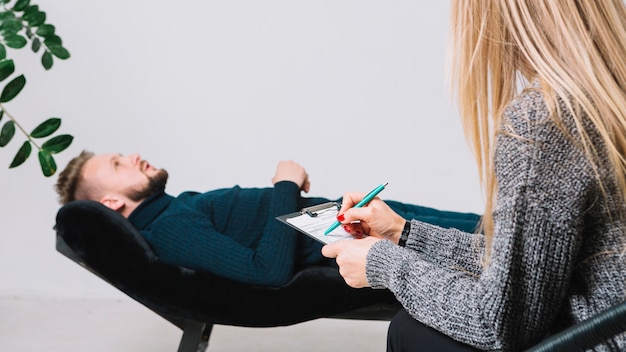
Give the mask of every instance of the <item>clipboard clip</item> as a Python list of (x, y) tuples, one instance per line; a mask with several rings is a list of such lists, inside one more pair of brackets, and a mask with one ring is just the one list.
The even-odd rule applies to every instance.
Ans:
[(341, 204), (336, 202), (326, 202), (328, 203), (324, 203), (317, 205), (313, 206), (304, 208), (299, 212), (302, 214), (307, 214), (311, 217), (316, 217), (321, 213), (330, 209), (334, 208), (338, 211), (341, 207)]

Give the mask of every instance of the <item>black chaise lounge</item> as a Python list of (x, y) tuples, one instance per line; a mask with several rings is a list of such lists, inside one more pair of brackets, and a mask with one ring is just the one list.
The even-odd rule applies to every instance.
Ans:
[[(353, 289), (348, 287), (335, 269), (327, 267), (308, 267), (296, 274), (292, 281), (283, 287), (275, 288), (252, 286), (231, 281), (209, 274), (162, 263), (142, 237), (123, 216), (94, 201), (76, 201), (65, 205), (58, 211), (55, 224), (57, 250), (180, 328), (183, 332), (178, 352), (206, 351), (213, 324), (253, 327), (272, 327), (289, 325), (320, 318), (332, 318), (378, 320), (388, 320), (401, 308), (387, 290)], [(537, 345), (532, 351), (582, 351), (616, 334), (626, 332), (626, 303), (615, 307)]]
[(334, 268), (318, 266), (308, 267), (297, 273), (290, 283), (278, 288), (262, 287), (242, 284), (209, 274), (166, 264), (160, 261), (136, 229), (122, 216), (97, 202), (87, 201), (75, 201), (64, 206), (59, 210), (56, 220), (56, 246), (57, 250), (111, 284), (132, 298), (182, 329), (183, 333), (178, 352), (201, 351), (206, 349), (213, 324), (252, 327), (272, 327), (289, 325), (324, 317), (378, 320), (389, 320), (400, 307), (387, 290), (355, 289), (348, 287)]

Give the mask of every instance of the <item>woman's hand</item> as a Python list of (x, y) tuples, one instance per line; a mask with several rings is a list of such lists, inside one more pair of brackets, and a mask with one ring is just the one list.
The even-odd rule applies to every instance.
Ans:
[(278, 163), (275, 175), (272, 179), (272, 183), (275, 184), (282, 181), (290, 181), (296, 184), (300, 189), (306, 193), (310, 190), (310, 184), (307, 172), (302, 166), (291, 160), (286, 161), (281, 161)]
[(366, 275), (366, 257), (368, 252), (375, 242), (380, 240), (371, 236), (366, 238), (355, 240), (347, 240), (339, 241), (326, 245), (322, 249), (322, 254), (329, 258), (335, 258), (339, 268), (339, 272), (349, 286), (356, 288), (369, 287)]
[(338, 213), (337, 220), (342, 224), (345, 231), (350, 233), (357, 238), (361, 238), (365, 234), (382, 239), (388, 239), (397, 244), (404, 227), (406, 220), (396, 213), (383, 201), (378, 196), (365, 206), (360, 208), (352, 208), (366, 195), (363, 193), (345, 193), (343, 197), (342, 206)]

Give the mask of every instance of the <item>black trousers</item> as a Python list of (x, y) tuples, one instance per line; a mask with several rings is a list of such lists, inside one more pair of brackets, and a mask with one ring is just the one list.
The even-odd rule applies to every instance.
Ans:
[(387, 352), (411, 352), (440, 351), (453, 352), (480, 351), (472, 347), (459, 342), (452, 339), (446, 335), (421, 323), (416, 320), (403, 309), (394, 316), (390, 324), (387, 337)]

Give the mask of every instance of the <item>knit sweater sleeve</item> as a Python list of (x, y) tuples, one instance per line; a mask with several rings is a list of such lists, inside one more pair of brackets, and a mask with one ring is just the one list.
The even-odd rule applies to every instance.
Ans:
[[(406, 249), (387, 241), (378, 241), (368, 253), (366, 267), (368, 281), (373, 288), (389, 288), (413, 317), (455, 339), (484, 350), (520, 350), (544, 337), (564, 300), (582, 237), (581, 219), (587, 207), (593, 176), (583, 156), (551, 121), (540, 94), (528, 93), (512, 103), (504, 114), (507, 130), (497, 136), (495, 159), (498, 192), (494, 213), (494, 234), (490, 264), (477, 276), (447, 265), (452, 262), (441, 258), (451, 258), (454, 253), (471, 252), (466, 234), (417, 223), (412, 229)], [(431, 240), (443, 245), (423, 245)]]
[[(204, 214), (184, 212), (173, 214), (161, 220), (154, 238), (167, 238), (156, 244), (169, 247), (161, 248), (159, 256), (165, 261), (194, 269), (208, 271), (223, 277), (246, 283), (265, 286), (281, 286), (292, 278), (294, 269), (297, 235), (294, 230), (276, 220), (277, 216), (297, 210), (299, 193), (299, 187), (291, 182), (285, 181), (274, 184), (270, 203), (265, 205), (269, 210), (263, 229), (252, 229), (263, 232), (255, 246), (244, 246), (229, 236), (219, 232)], [(256, 216), (257, 209), (248, 209), (249, 216)]]
[(452, 228), (448, 229), (444, 229), (432, 224), (415, 220), (411, 220), (411, 233), (406, 244), (407, 248), (416, 252), (424, 259), (441, 267), (462, 271), (470, 275), (479, 276), (482, 272), (482, 260), (484, 252), (484, 239), (482, 234), (478, 233), (468, 233)]

